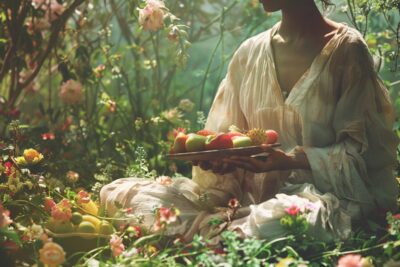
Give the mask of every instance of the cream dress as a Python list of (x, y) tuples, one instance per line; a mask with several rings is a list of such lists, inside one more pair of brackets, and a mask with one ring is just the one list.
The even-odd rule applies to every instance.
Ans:
[[(304, 150), (311, 165), (311, 170), (278, 171), (256, 174), (239, 170), (231, 174), (219, 175), (193, 167), (193, 180), (184, 177), (173, 179), (173, 183), (169, 185), (138, 178), (127, 178), (116, 180), (101, 189), (101, 203), (112, 216), (116, 211), (115, 202), (132, 208), (134, 213), (143, 215), (144, 225), (151, 226), (154, 221), (153, 209), (157, 206), (175, 206), (180, 210), (181, 223), (171, 226), (168, 232), (183, 234), (190, 239), (196, 232), (205, 235), (211, 231), (210, 219), (224, 217), (225, 212), (218, 212), (215, 207), (226, 207), (230, 198), (237, 198), (245, 211), (229, 225), (229, 229), (239, 229), (247, 236), (269, 239), (285, 235), (285, 231), (280, 225), (280, 219), (285, 213), (285, 209), (294, 205), (301, 208), (313, 206), (306, 217), (310, 224), (310, 234), (322, 240), (345, 238), (351, 233), (351, 221), (363, 219), (375, 213), (395, 209), (398, 189), (393, 170), (395, 165), (397, 139), (392, 131), (393, 113), (387, 91), (373, 69), (373, 62), (362, 36), (355, 30), (345, 25), (341, 26), (315, 59), (310, 67), (295, 85), (285, 99), (278, 84), (270, 40), (279, 27), (279, 23), (271, 29), (245, 41), (236, 52), (231, 61), (226, 78), (222, 81), (208, 116), (206, 129), (224, 133), (233, 124), (244, 129), (258, 128), (273, 129), (280, 134), (279, 141), (286, 152)], [(277, 179), (282, 183), (277, 194), (275, 190)]]

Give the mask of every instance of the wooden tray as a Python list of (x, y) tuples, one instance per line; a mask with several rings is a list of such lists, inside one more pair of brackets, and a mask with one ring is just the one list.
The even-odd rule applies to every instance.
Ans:
[[(168, 159), (180, 160), (189, 161), (195, 161), (210, 160), (221, 159), (226, 157), (235, 156), (250, 156), (258, 154), (265, 152), (262, 146), (250, 146), (248, 147), (244, 147), (227, 149), (215, 150), (207, 150), (196, 152), (191, 152), (171, 154), (166, 155)], [(282, 144), (277, 143), (273, 144), (266, 145), (272, 148), (280, 146)]]

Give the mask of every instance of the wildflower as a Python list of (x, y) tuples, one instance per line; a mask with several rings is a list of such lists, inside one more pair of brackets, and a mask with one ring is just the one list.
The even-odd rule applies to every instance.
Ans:
[(43, 247), (39, 250), (40, 257), (39, 259), (43, 264), (48, 266), (51, 267), (55, 267), (60, 265), (65, 262), (65, 252), (61, 246), (56, 243), (55, 243), (51, 241), (45, 243)]
[(106, 68), (107, 67), (103, 64), (98, 65), (95, 69), (94, 67), (93, 71), (96, 78), (101, 78), (103, 75), (103, 73)]
[(178, 124), (183, 116), (183, 115), (177, 108), (173, 108), (162, 112), (161, 116), (167, 120), (174, 124)]
[(109, 242), (114, 257), (117, 257), (121, 255), (125, 249), (125, 247), (123, 243), (122, 242), (122, 238), (114, 234), (114, 235), (111, 236), (110, 243)]
[(55, 205), (56, 207), (56, 204), (53, 199), (49, 197), (45, 197), (44, 202), (44, 207), (47, 212), (51, 212), (52, 209)]
[(186, 112), (191, 112), (193, 109), (195, 104), (191, 101), (188, 99), (182, 99), (180, 102), (178, 107), (182, 110)]
[(146, 5), (143, 9), (139, 9), (139, 24), (143, 26), (143, 29), (147, 31), (151, 31), (155, 32), (164, 27), (165, 6), (163, 2), (158, 0), (147, 0)]
[(15, 161), (18, 166), (26, 166), (27, 164), (27, 162), (23, 156), (22, 156), (15, 158)]
[(238, 200), (235, 198), (233, 198), (229, 200), (228, 205), (231, 209), (237, 209), (239, 206), (240, 205)]
[(55, 138), (55, 134), (50, 132), (46, 133), (41, 134), (42, 140), (54, 140)]
[(76, 183), (79, 179), (79, 174), (76, 172), (72, 171), (68, 171), (66, 175), (67, 179), (68, 182), (72, 183)]
[(36, 150), (34, 149), (27, 149), (25, 150), (24, 151), (23, 156), (28, 164), (36, 164), (43, 160), (43, 155)]
[(122, 257), (126, 257), (129, 258), (134, 256), (138, 254), (139, 254), (139, 249), (132, 247), (134, 248), (129, 249), (131, 250), (125, 251), (122, 255), (124, 256)]
[(362, 256), (358, 254), (350, 254), (342, 256), (340, 259), (339, 259), (337, 267), (365, 267), (361, 264), (362, 259)]
[(285, 210), (287, 213), (288, 214), (292, 216), (295, 216), (299, 214), (300, 212), (300, 208), (295, 205), (293, 205), (290, 207), (285, 209)]
[(276, 267), (288, 267), (295, 263), (295, 260), (292, 258), (288, 257), (288, 258), (281, 259), (276, 265)]
[(80, 103), (82, 100), (83, 95), (82, 84), (79, 82), (71, 79), (63, 83), (60, 88), (59, 95), (60, 98), (64, 103), (72, 105)]
[(140, 238), (142, 235), (142, 231), (140, 227), (138, 226), (129, 226), (126, 231), (127, 231), (129, 237), (132, 238)]
[(0, 228), (2, 228), (6, 227), (12, 223), (13, 222), (10, 218), (10, 211), (5, 209), (4, 208), (1, 202), (0, 203)]
[(27, 241), (33, 241), (41, 239), (44, 233), (44, 231), (41, 225), (38, 225), (34, 223), (32, 225), (27, 228), (24, 234), (24, 238), (25, 237)]
[(107, 109), (110, 113), (114, 113), (115, 112), (117, 107), (117, 103), (114, 101), (110, 99), (106, 101), (105, 104), (105, 105)]
[(13, 163), (8, 161), (3, 164), (4, 170), (4, 174), (7, 176), (15, 175), (15, 169), (13, 165)]
[(151, 255), (155, 254), (155, 252), (156, 254), (158, 250), (155, 246), (151, 245), (148, 245), (147, 248), (147, 253)]
[(64, 221), (69, 221), (72, 216), (71, 204), (68, 199), (64, 199), (59, 202), (59, 203), (52, 207), (51, 211), (51, 215), (55, 220)]
[(167, 225), (176, 221), (180, 213), (178, 209), (174, 208), (169, 209), (171, 208), (160, 207), (158, 211), (160, 222), (165, 222)]
[(85, 204), (90, 202), (90, 197), (89, 193), (83, 190), (80, 190), (76, 196), (76, 201), (78, 205), (85, 203)]
[(171, 178), (172, 177), (166, 176), (161, 176), (156, 179), (156, 181), (162, 185), (163, 185), (167, 186), (172, 184), (173, 182)]
[(173, 26), (169, 32), (167, 37), (169, 41), (173, 42), (177, 42), (179, 39), (179, 31), (178, 27), (174, 26)]

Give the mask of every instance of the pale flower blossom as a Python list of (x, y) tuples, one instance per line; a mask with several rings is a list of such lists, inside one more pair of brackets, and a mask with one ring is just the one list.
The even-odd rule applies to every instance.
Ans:
[(147, 31), (151, 31), (155, 32), (164, 27), (164, 23), (165, 7), (163, 1), (155, 0), (147, 0), (146, 5), (143, 9), (139, 9), (139, 24), (143, 26), (143, 29)]
[(13, 222), (10, 218), (10, 211), (3, 208), (1, 201), (0, 203), (0, 228), (6, 227)]
[(41, 239), (44, 233), (43, 227), (40, 225), (38, 225), (34, 223), (32, 225), (27, 228), (24, 234), (25, 238), (30, 241), (34, 241), (39, 240)]
[(114, 257), (117, 257), (121, 255), (125, 249), (125, 247), (123, 243), (122, 242), (122, 238), (116, 235), (112, 235), (110, 241), (110, 247)]
[(191, 112), (193, 109), (195, 104), (191, 101), (188, 99), (182, 99), (180, 102), (178, 107), (182, 110), (186, 112)]
[(71, 204), (68, 199), (63, 199), (56, 205), (52, 207), (51, 211), (51, 215), (55, 220), (64, 221), (69, 221), (72, 216)]
[(60, 88), (59, 95), (60, 98), (64, 103), (73, 105), (76, 104), (80, 103), (82, 101), (83, 95), (82, 84), (79, 82), (71, 79), (63, 83)]
[(40, 257), (39, 260), (45, 265), (49, 267), (55, 267), (59, 266), (63, 263), (65, 262), (65, 256), (66, 254), (62, 247), (56, 243), (50, 241), (45, 243), (43, 247), (39, 250)]
[(74, 171), (68, 171), (66, 175), (68, 182), (72, 183), (76, 183), (79, 179), (79, 173), (78, 173)]

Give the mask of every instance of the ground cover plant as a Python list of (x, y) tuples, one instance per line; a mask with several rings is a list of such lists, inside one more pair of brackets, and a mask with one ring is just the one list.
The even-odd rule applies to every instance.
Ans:
[[(230, 222), (214, 219), (215, 235), (207, 237), (196, 236), (192, 242), (186, 242), (179, 236), (169, 237), (164, 234), (170, 224), (180, 224), (179, 210), (169, 207), (154, 207), (154, 225), (148, 230), (140, 226), (141, 218), (128, 209), (120, 209), (118, 218), (110, 218), (98, 205), (99, 189), (116, 178), (132, 176), (145, 177), (167, 185), (174, 177), (190, 176), (191, 165), (178, 161), (169, 161), (165, 157), (176, 134), (183, 129), (191, 133), (203, 128), (207, 112), (235, 48), (245, 39), (268, 28), (279, 20), (278, 15), (266, 14), (260, 9), (258, 1), (196, 0), (169, 1), (109, 0), (5, 0), (0, 2), (0, 248), (1, 266), (156, 266), (400, 266), (400, 215), (387, 213), (387, 221), (380, 224), (371, 221), (356, 229), (349, 240), (328, 244), (311, 239), (307, 234), (308, 226), (304, 218), (308, 210), (299, 206), (290, 207), (281, 222), (291, 235), (273, 240), (241, 239), (237, 233), (224, 231)], [(356, 27), (364, 36), (374, 57), (375, 64), (390, 91), (396, 111), (400, 112), (399, 84), (400, 2), (395, 0), (340, 0), (326, 11), (329, 15)], [(227, 204), (228, 219), (241, 205), (235, 198)], [(397, 120), (394, 131), (400, 134), (400, 126)]]

